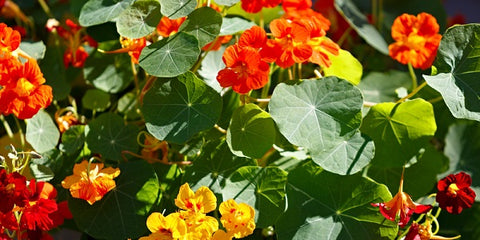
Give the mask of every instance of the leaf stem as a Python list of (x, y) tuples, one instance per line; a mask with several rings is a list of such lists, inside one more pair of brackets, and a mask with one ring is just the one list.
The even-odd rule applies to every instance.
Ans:
[(18, 132), (20, 136), (20, 140), (22, 149), (23, 151), (25, 147), (25, 136), (23, 132), (22, 127), (18, 119), (19, 118), (14, 117), (15, 122), (18, 129)]
[(8, 123), (4, 117), (4, 116), (0, 114), (0, 120), (1, 120), (3, 124), (7, 134), (12, 141), (14, 138), (14, 136), (9, 124)]
[(54, 17), (49, 8), (47, 4), (44, 0), (38, 0), (38, 1), (41, 6), (43, 10), (47, 15), (50, 18), (54, 18)]
[(427, 82), (426, 81), (424, 82), (420, 85), (414, 89), (413, 89), (411, 93), (397, 101), (396, 103), (400, 103), (405, 101), (405, 100), (410, 98), (417, 94), (419, 91), (427, 85)]
[(214, 127), (216, 129), (223, 134), (226, 134), (228, 132), (226, 130), (219, 126), (220, 125), (215, 124)]
[(412, 89), (418, 88), (417, 87), (417, 78), (415, 72), (411, 63), (409, 61), (408, 65), (409, 73), (411, 77), (412, 81)]

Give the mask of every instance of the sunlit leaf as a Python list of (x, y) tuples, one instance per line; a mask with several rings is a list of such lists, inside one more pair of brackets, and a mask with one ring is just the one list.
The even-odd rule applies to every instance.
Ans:
[(236, 109), (233, 113), (231, 123), (227, 131), (227, 142), (231, 151), (237, 156), (255, 158), (261, 158), (272, 146), (275, 140), (276, 129), (273, 121), (269, 114), (261, 109), (256, 104), (247, 104)]
[(227, 180), (225, 187), (222, 192), (224, 201), (232, 198), (239, 202), (243, 202), (248, 204), (256, 210), (255, 217), (256, 227), (260, 228), (270, 226), (274, 224), (281, 213), (283, 213), (285, 206), (285, 189), (287, 173), (279, 168), (275, 167), (268, 167), (264, 168), (255, 166), (246, 166), (240, 168), (230, 176)]
[(194, 36), (180, 32), (170, 37), (154, 43), (144, 48), (141, 53), (139, 60), (140, 66), (147, 72), (152, 75), (160, 77), (175, 77), (188, 71), (195, 63), (200, 53), (197, 40)]
[(329, 68), (323, 68), (325, 76), (336, 76), (340, 78), (344, 79), (355, 85), (359, 85), (363, 72), (363, 68), (360, 62), (349, 52), (345, 50), (340, 49), (339, 55), (337, 56), (333, 55), (329, 55), (329, 59), (331, 60), (332, 64)]
[(444, 100), (454, 117), (480, 121), (480, 64), (478, 64), (480, 57), (480, 24), (471, 24), (467, 25), (458, 25), (451, 28), (443, 35), (434, 65), (437, 74), (433, 76), (423, 75), (429, 86), (440, 92)]
[(222, 59), (224, 51), (225, 51), (225, 47), (221, 47), (219, 51), (210, 51), (207, 55), (202, 62), (201, 67), (198, 71), (198, 74), (204, 79), (205, 83), (220, 93), (223, 89), (220, 85), (216, 78), (219, 71), (225, 68), (225, 65)]
[(220, 5), (231, 6), (239, 2), (241, 0), (216, 0), (215, 2)]
[(371, 203), (385, 202), (393, 198), (385, 186), (363, 177), (359, 174), (348, 176), (341, 176), (330, 173), (313, 164), (308, 162), (288, 174), (287, 194), (288, 208), (276, 224), (277, 235), (279, 240), (316, 240), (320, 239), (331, 240), (344, 239), (348, 240), (367, 239), (394, 239), (397, 234), (397, 226), (395, 222), (386, 220), (378, 210), (378, 208), (372, 207)]
[(425, 145), (434, 134), (436, 130), (436, 125), (432, 105), (421, 98), (413, 100), (401, 103), (381, 103), (372, 107), (363, 121), (361, 131), (371, 137), (375, 143), (375, 156), (372, 162), (378, 165), (394, 167), (395, 166), (400, 167), (417, 154), (420, 149)]
[(86, 27), (100, 24), (108, 22), (119, 16), (134, 0), (88, 0), (82, 8), (80, 13), (79, 20), (80, 25)]
[(37, 114), (27, 121), (26, 134), (26, 139), (35, 150), (36, 151), (42, 153), (55, 148), (58, 143), (60, 137), (60, 133), (52, 119), (49, 114), (42, 110), (40, 110)]
[(251, 28), (252, 27), (256, 24), (252, 22), (238, 17), (224, 17), (223, 20), (219, 36), (231, 35), (244, 31)]
[(19, 48), (30, 56), (37, 60), (42, 59), (44, 58), (46, 50), (46, 46), (45, 45), (42, 41), (34, 42), (30, 42), (22, 41)]
[(97, 239), (117, 240), (120, 239), (135, 239), (148, 232), (145, 224), (147, 217), (159, 194), (159, 184), (155, 173), (152, 166), (142, 161), (123, 162), (119, 166), (121, 172), (118, 178), (116, 178), (116, 187), (104, 196), (103, 199), (91, 205), (82, 199), (69, 198), (69, 208), (79, 229)]
[(190, 13), (194, 11), (197, 5), (197, 0), (159, 0), (161, 5), (161, 13), (171, 19), (175, 19), (189, 15)]
[(144, 96), (142, 110), (145, 118), (147, 130), (158, 139), (170, 141), (177, 143), (184, 143), (195, 134), (203, 130), (213, 127), (219, 118), (222, 108), (222, 102), (219, 94), (214, 90), (208, 86), (191, 72), (188, 72), (178, 77), (171, 79), (158, 79), (149, 91)]
[(160, 12), (160, 5), (158, 1), (154, 0), (137, 0), (130, 6), (118, 16), (118, 20), (116, 22), (117, 30), (120, 35), (123, 36), (134, 39), (143, 37), (150, 34), (154, 31), (162, 16)]

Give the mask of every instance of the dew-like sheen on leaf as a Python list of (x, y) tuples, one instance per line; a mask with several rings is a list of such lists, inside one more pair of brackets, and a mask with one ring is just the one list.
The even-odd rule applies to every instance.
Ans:
[(203, 130), (213, 127), (218, 120), (220, 116), (222, 108), (222, 101), (220, 96), (215, 90), (208, 86), (191, 72), (186, 73), (173, 79), (158, 79), (149, 91), (144, 96), (142, 110), (145, 118), (147, 130), (158, 139), (165, 140), (177, 143), (184, 143), (195, 134)]

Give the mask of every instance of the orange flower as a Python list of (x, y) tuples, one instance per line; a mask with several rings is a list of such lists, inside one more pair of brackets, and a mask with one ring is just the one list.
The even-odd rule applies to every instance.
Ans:
[(123, 53), (127, 52), (130, 56), (133, 63), (138, 64), (138, 60), (141, 52), (146, 45), (146, 40), (145, 38), (131, 39), (123, 36), (120, 38), (120, 42), (123, 48), (119, 49), (110, 51), (106, 51), (103, 53)]
[[(146, 162), (152, 163), (152, 164), (156, 162), (168, 163), (168, 150), (169, 152), (168, 142), (159, 140), (149, 134), (145, 134), (145, 138), (144, 143), (145, 147), (141, 150), (141, 154), (143, 158), (144, 159), (148, 161)], [(158, 161), (159, 154), (159, 150), (161, 151), (162, 155), (162, 159)]]
[[(45, 108), (51, 103), (53, 96), (51, 87), (47, 85), (42, 84), (46, 82), (35, 59), (29, 58), (27, 62), (23, 65), (15, 59), (9, 60), (13, 68), (9, 69), (7, 73), (0, 71), (0, 83), (3, 87), (0, 91), (0, 100), (3, 104), (0, 105), (0, 113), (7, 115), (12, 113), (20, 119), (25, 119), (30, 118), (38, 112), (41, 108)], [(15, 63), (16, 60), (19, 63)]]
[(184, 219), (187, 226), (187, 232), (186, 239), (210, 239), (214, 232), (218, 230), (219, 225), (217, 219), (213, 217), (205, 215), (204, 213), (194, 213), (187, 211), (181, 211), (180, 214), (183, 219)]
[(19, 47), (21, 40), (21, 36), (19, 32), (14, 30), (3, 23), (0, 23), (0, 51), (4, 51), (11, 52), (15, 50)]
[(330, 39), (326, 37), (315, 37), (317, 38), (312, 38), (308, 43), (312, 48), (313, 49), (311, 57), (309, 58), (309, 62), (311, 62), (319, 65), (323, 67), (330, 67), (332, 63), (330, 59), (329, 58), (329, 54), (337, 56), (337, 54), (338, 56), (340, 51), (340, 47), (334, 42)]
[(203, 47), (202, 48), (203, 51), (216, 51), (220, 49), (221, 45), (230, 42), (233, 36), (231, 35), (227, 35), (223, 36), (220, 36), (216, 39)]
[(184, 237), (187, 233), (187, 226), (184, 220), (181, 218), (180, 213), (172, 213), (165, 217), (160, 213), (154, 211), (147, 219), (147, 228), (152, 232), (149, 236), (140, 238), (139, 240), (166, 240), (179, 239)]
[(179, 28), (186, 18), (184, 17), (176, 19), (169, 19), (168, 17), (164, 16), (160, 21), (156, 28), (157, 32), (160, 36), (165, 37), (165, 38), (178, 32)]
[(435, 18), (431, 15), (427, 13), (421, 13), (416, 16), (407, 14), (403, 14), (396, 18), (392, 26), (392, 37), (396, 42), (389, 45), (389, 53), (392, 58), (403, 64), (411, 64), (414, 68), (426, 69), (430, 67), (435, 59), (437, 50), (442, 36), (439, 33), (439, 26)]
[(104, 169), (103, 163), (90, 163), (85, 160), (79, 164), (75, 164), (73, 171), (73, 175), (66, 177), (62, 182), (62, 187), (69, 189), (73, 197), (83, 199), (87, 201), (91, 205), (97, 201), (101, 200), (105, 194), (112, 190), (117, 185), (113, 179), (120, 175), (120, 170), (117, 168), (113, 168), (109, 167)]
[(219, 209), (220, 213), (222, 214), (221, 221), (223, 225), (227, 231), (227, 234), (232, 236), (236, 238), (242, 238), (252, 234), (255, 228), (255, 221), (254, 223), (255, 212), (253, 208), (246, 203), (242, 203), (238, 204), (235, 200), (231, 199), (221, 203)]
[(76, 115), (76, 114), (71, 111), (65, 111), (65, 109), (61, 109), (55, 113), (55, 120), (58, 126), (60, 132), (63, 133), (71, 127), (71, 126), (80, 124), (81, 123)]
[(263, 7), (272, 8), (278, 5), (283, 1), (281, 0), (241, 0), (241, 5), (242, 9), (249, 13), (256, 13), (262, 10)]
[(201, 213), (205, 214), (215, 210), (216, 208), (217, 200), (215, 196), (211, 190), (207, 187), (201, 187), (194, 193), (190, 188), (187, 182), (181, 186), (179, 192), (175, 201), (175, 205), (181, 209), (195, 213)]

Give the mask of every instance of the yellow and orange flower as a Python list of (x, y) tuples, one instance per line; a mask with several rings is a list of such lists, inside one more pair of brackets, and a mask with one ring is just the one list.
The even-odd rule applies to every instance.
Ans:
[(151, 232), (150, 236), (140, 238), (139, 240), (163, 240), (180, 239), (185, 237), (187, 233), (187, 226), (184, 220), (181, 218), (180, 213), (172, 213), (165, 217), (160, 213), (154, 211), (147, 219), (147, 227)]
[(207, 187), (201, 187), (194, 193), (189, 187), (188, 183), (181, 186), (179, 192), (175, 201), (175, 205), (181, 209), (194, 213), (201, 213), (205, 214), (215, 210), (216, 208), (217, 200), (213, 192)]
[(392, 38), (396, 41), (389, 46), (389, 53), (392, 58), (403, 64), (410, 64), (415, 68), (426, 69), (430, 67), (434, 61), (441, 38), (439, 31), (439, 26), (435, 18), (431, 15), (427, 13), (421, 13), (416, 16), (407, 14), (403, 14), (396, 18), (392, 26)]
[(72, 197), (86, 200), (90, 205), (102, 199), (104, 195), (116, 187), (116, 183), (113, 179), (117, 177), (120, 173), (120, 169), (111, 167), (105, 168), (103, 163), (90, 163), (85, 160), (79, 164), (75, 164), (73, 171), (73, 175), (66, 177), (62, 182), (62, 187), (70, 190)]
[(21, 40), (21, 36), (19, 32), (14, 30), (3, 23), (0, 23), (0, 51), (6, 51), (11, 52), (15, 50), (19, 47)]
[(185, 17), (174, 19), (169, 19), (168, 17), (164, 16), (160, 21), (156, 28), (158, 34), (163, 37), (168, 37), (173, 34), (177, 33), (181, 25), (186, 19)]
[(213, 217), (205, 215), (204, 213), (197, 213), (186, 211), (181, 211), (180, 214), (185, 221), (187, 225), (187, 232), (186, 239), (210, 239), (214, 232), (218, 230), (219, 226), (217, 219)]
[(222, 214), (221, 221), (223, 225), (227, 231), (227, 236), (232, 236), (236, 238), (242, 238), (251, 234), (252, 234), (255, 228), (255, 224), (254, 219), (255, 215), (255, 211), (249, 204), (243, 203), (238, 204), (235, 200), (231, 199), (221, 203), (219, 209), (220, 213)]

